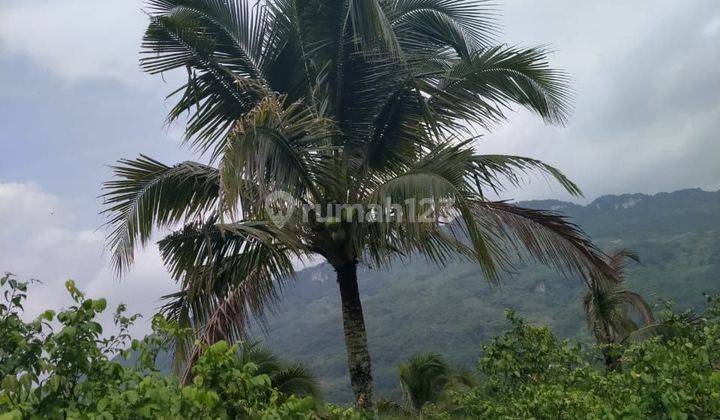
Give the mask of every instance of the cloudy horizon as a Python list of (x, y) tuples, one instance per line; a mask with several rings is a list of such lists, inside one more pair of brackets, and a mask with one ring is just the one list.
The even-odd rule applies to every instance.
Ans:
[[(182, 75), (150, 76), (138, 70), (138, 52), (146, 20), (140, 0), (5, 0), (0, 6), (0, 112), (4, 121), (0, 130), (0, 271), (14, 271), (21, 279), (37, 278), (43, 281), (29, 310), (66, 303), (63, 281), (71, 277), (90, 295), (111, 297), (111, 303), (128, 302), (131, 311), (149, 314), (162, 294), (174, 291), (154, 246), (143, 252), (129, 276), (119, 281), (108, 268), (104, 242), (100, 183), (110, 178), (109, 165), (121, 158), (131, 158), (143, 153), (169, 164), (195, 157), (180, 145), (182, 126), (165, 124), (165, 117), (173, 101), (164, 99)], [(510, 114), (508, 121), (482, 137), (477, 146), (481, 152), (524, 155), (538, 158), (561, 169), (585, 191), (585, 199), (574, 200), (557, 187), (533, 177), (525, 187), (501, 198), (521, 200), (547, 198), (585, 203), (606, 194), (667, 192), (687, 188), (720, 189), (720, 76), (720, 3), (712, 0), (687, 1), (591, 2), (514, 0), (501, 5), (502, 42), (523, 46), (550, 45), (552, 66), (566, 70), (574, 80), (575, 109), (566, 127), (549, 126), (522, 109)]]

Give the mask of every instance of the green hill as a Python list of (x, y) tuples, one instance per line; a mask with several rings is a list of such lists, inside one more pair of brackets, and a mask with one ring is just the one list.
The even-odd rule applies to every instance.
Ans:
[[(359, 275), (377, 389), (380, 395), (394, 396), (397, 388), (396, 366), (415, 353), (428, 350), (441, 352), (458, 365), (473, 367), (478, 357), (482, 343), (508, 327), (502, 313), (507, 308), (511, 308), (537, 323), (549, 325), (560, 336), (588, 341), (581, 306), (583, 288), (580, 280), (564, 278), (541, 266), (520, 266), (516, 273), (499, 287), (489, 287), (476, 265), (459, 262), (440, 268), (419, 259), (397, 264), (388, 271), (363, 271)], [(582, 227), (604, 249), (627, 247), (638, 251), (643, 262), (629, 268), (629, 286), (643, 294), (650, 302), (672, 299), (681, 308), (700, 308), (704, 304), (703, 292), (720, 293), (720, 191), (710, 192), (694, 189), (653, 195), (633, 194), (601, 197), (585, 206), (551, 200), (527, 202), (523, 205), (562, 212)], [(304, 362), (322, 378), (329, 400), (348, 401), (350, 397), (341, 324), (339, 296), (332, 267), (320, 265), (300, 271), (296, 282), (284, 291), (282, 304), (269, 320), (266, 333), (256, 335), (285, 358)]]

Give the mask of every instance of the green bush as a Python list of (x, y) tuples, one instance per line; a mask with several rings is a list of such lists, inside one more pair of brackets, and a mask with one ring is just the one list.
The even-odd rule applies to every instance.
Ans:
[[(3, 377), (0, 398), (0, 419), (46, 418), (121, 419), (154, 418), (230, 418), (291, 419), (320, 418), (313, 398), (284, 395), (274, 388), (268, 375), (256, 373), (258, 367), (252, 363), (240, 364), (236, 347), (221, 341), (207, 348), (193, 369), (194, 378), (190, 386), (181, 386), (175, 377), (160, 374), (154, 367), (156, 354), (164, 345), (164, 336), (185, 333), (159, 316), (153, 318), (154, 333), (141, 341), (130, 340), (127, 329), (138, 316), (124, 316), (125, 306), (120, 306), (115, 314), (115, 320), (119, 327), (119, 334), (106, 338), (102, 338), (102, 327), (95, 319), (106, 307), (106, 301), (85, 298), (70, 280), (65, 285), (76, 304), (57, 314), (49, 310), (30, 322), (21, 319), (22, 305), (27, 293), (28, 284), (7, 275), (0, 279), (6, 302), (0, 305), (0, 373)], [(127, 367), (115, 360), (116, 356), (128, 356), (131, 351), (139, 353), (137, 366)]]
[(450, 404), (444, 407), (426, 407), (426, 418), (446, 418), (450, 416), (477, 418), (666, 418), (674, 419), (720, 417), (720, 299), (714, 298), (706, 315), (689, 323), (690, 316), (666, 315), (665, 324), (675, 326), (671, 335), (653, 337), (644, 342), (613, 348), (620, 356), (622, 367), (619, 371), (605, 371), (600, 360), (600, 351), (582, 352), (580, 347), (559, 340), (545, 327), (530, 326), (510, 312), (508, 317), (514, 328), (483, 348), (484, 352), (478, 364), (481, 385), (467, 392), (455, 393)]

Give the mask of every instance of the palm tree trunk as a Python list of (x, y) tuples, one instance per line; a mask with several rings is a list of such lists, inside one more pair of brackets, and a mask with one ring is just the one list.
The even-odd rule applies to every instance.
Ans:
[(372, 408), (373, 400), (373, 385), (370, 356), (368, 351), (367, 338), (357, 280), (357, 266), (353, 262), (340, 267), (336, 267), (337, 277), (341, 297), (344, 333), (351, 384), (355, 397), (357, 407), (367, 409)]

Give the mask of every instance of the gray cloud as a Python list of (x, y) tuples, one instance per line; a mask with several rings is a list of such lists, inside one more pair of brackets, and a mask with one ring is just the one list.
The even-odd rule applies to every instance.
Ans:
[[(669, 1), (639, 2), (544, 2), (520, 1), (508, 3), (504, 15), (510, 42), (524, 45), (548, 42), (555, 50), (553, 64), (566, 70), (574, 77), (577, 96), (574, 114), (566, 128), (547, 127), (525, 112), (520, 112), (499, 130), (488, 135), (480, 150), (507, 151), (541, 158), (561, 168), (580, 184), (590, 199), (602, 194), (629, 192), (657, 192), (689, 187), (716, 189), (720, 187), (720, 78), (716, 75), (720, 64), (720, 23), (720, 6), (712, 1), (674, 2)], [(552, 196), (567, 198), (563, 193), (549, 192), (543, 185), (532, 185), (527, 189), (512, 192), (513, 197), (522, 199)]]

